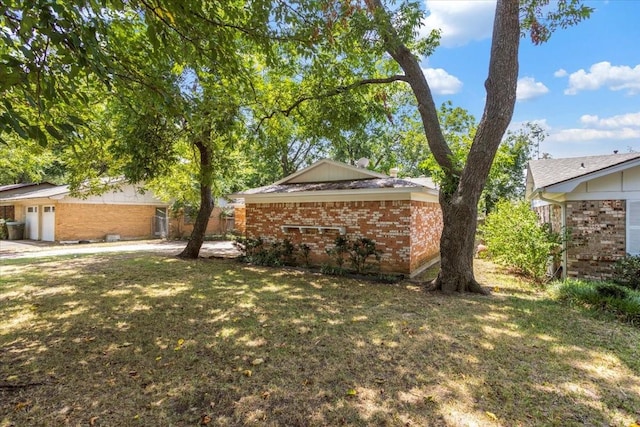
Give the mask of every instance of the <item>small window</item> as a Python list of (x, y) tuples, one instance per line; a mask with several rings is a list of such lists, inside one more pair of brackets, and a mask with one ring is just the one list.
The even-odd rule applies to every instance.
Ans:
[(37, 207), (28, 207), (27, 210), (28, 213), (36, 213), (37, 211)]
[(44, 207), (44, 212), (47, 213), (51, 212), (51, 207), (47, 206)]

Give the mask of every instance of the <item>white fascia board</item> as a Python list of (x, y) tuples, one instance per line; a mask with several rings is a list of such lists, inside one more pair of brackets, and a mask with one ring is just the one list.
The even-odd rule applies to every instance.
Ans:
[(245, 204), (256, 203), (284, 203), (307, 202), (357, 201), (380, 201), (403, 200), (415, 200), (433, 202), (438, 203), (438, 194), (437, 190), (428, 189), (424, 191), (407, 191), (407, 189), (390, 188), (388, 189), (372, 189), (345, 191), (311, 191), (291, 193), (278, 193), (264, 194), (244, 195)]

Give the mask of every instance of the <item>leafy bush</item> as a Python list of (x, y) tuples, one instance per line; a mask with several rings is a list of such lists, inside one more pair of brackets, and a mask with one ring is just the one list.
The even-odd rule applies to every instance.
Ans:
[(7, 220), (3, 219), (0, 219), (0, 240), (6, 240), (8, 237), (8, 232), (6, 224)]
[(339, 271), (343, 270), (345, 259), (349, 249), (349, 240), (344, 236), (339, 236), (335, 239), (333, 248), (327, 248), (325, 251), (331, 258), (335, 263), (336, 267)]
[(592, 311), (608, 313), (613, 315), (620, 319), (631, 323), (640, 324), (640, 291), (635, 291), (612, 283), (602, 282), (594, 282), (568, 279), (553, 286), (550, 290), (552, 296), (559, 300), (575, 306), (580, 306)]
[(613, 267), (613, 281), (619, 284), (632, 289), (640, 289), (640, 256), (627, 255), (623, 258), (617, 260)]
[(596, 284), (595, 289), (599, 296), (606, 298), (608, 297), (613, 298), (624, 299), (628, 296), (628, 292), (626, 288), (620, 286), (612, 283), (608, 283), (604, 282), (605, 283), (600, 283)]
[(301, 243), (298, 247), (303, 264), (306, 268), (310, 266), (310, 260), (311, 248), (308, 244)]
[(562, 238), (559, 233), (552, 232), (547, 224), (540, 224), (536, 214), (525, 201), (515, 202), (504, 200), (497, 203), (494, 211), (487, 216), (484, 224), (480, 228), (481, 235), (488, 247), (489, 256), (497, 262), (506, 266), (513, 268), (540, 282), (546, 275), (550, 257), (560, 257)]
[(276, 241), (271, 244), (266, 243), (261, 237), (256, 238), (251, 238), (239, 239), (234, 242), (236, 246), (243, 254), (244, 260), (252, 264), (268, 266), (295, 265), (296, 247), (287, 239), (280, 241)]
[(335, 271), (344, 271), (345, 256), (349, 259), (352, 270), (359, 274), (364, 273), (370, 265), (369, 260), (372, 255), (378, 262), (380, 259), (380, 251), (376, 250), (376, 245), (374, 241), (365, 237), (361, 237), (351, 240), (344, 236), (338, 236), (335, 240), (333, 248), (326, 249), (327, 253), (335, 263)]
[(378, 262), (380, 259), (380, 251), (376, 250), (376, 245), (374, 241), (367, 238), (362, 237), (350, 242), (348, 246), (349, 253), (349, 257), (352, 268), (359, 274), (364, 273), (367, 269), (368, 265), (367, 262), (372, 255)]

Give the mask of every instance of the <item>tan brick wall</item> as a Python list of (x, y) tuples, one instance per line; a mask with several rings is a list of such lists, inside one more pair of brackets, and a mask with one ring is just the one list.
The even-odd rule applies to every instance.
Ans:
[(244, 235), (246, 232), (246, 206), (236, 206), (234, 209), (235, 224), (235, 228), (239, 233)]
[(143, 205), (125, 205), (58, 203), (56, 207), (55, 220), (55, 237), (57, 241), (74, 240), (83, 240), (104, 239), (107, 234), (115, 234), (120, 235), (121, 239), (144, 238), (152, 237), (152, 219), (155, 214), (156, 207)]
[[(170, 214), (170, 225), (169, 235), (173, 238), (181, 238), (188, 236), (192, 233), (196, 214), (197, 216), (197, 211), (195, 211), (191, 223), (186, 223), (183, 215), (179, 215), (175, 216)], [(220, 215), (223, 210), (219, 207), (214, 207), (214, 208), (209, 218), (205, 234), (210, 235), (218, 235), (223, 233), (227, 225), (227, 221), (222, 221)]]
[[(246, 204), (246, 237), (261, 237), (268, 241), (281, 240), (287, 238), (297, 245), (303, 243), (311, 247), (311, 260), (313, 264), (328, 263), (330, 260), (325, 250), (332, 248), (335, 238), (339, 235), (338, 231), (326, 231), (322, 234), (315, 230), (302, 231), (294, 230), (284, 233), (280, 225), (335, 226), (342, 226), (346, 228), (347, 237), (352, 238), (364, 237), (373, 240), (381, 252), (381, 271), (386, 272), (395, 272), (407, 274), (432, 254), (441, 233), (432, 238), (421, 234), (441, 230), (441, 214), (437, 204), (406, 201), (355, 201), (349, 202), (268, 203), (260, 204)], [(417, 229), (412, 231), (412, 224)]]
[(606, 200), (604, 201), (584, 201), (566, 202), (567, 227), (570, 232), (570, 239), (567, 252), (567, 276), (598, 280), (610, 278), (612, 262), (626, 255), (626, 204), (624, 200)]

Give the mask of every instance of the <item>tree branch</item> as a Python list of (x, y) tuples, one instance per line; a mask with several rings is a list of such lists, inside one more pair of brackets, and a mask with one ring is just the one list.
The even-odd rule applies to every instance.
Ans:
[(458, 173), (452, 160), (452, 153), (445, 139), (440, 126), (437, 111), (429, 85), (416, 57), (404, 44), (392, 24), (388, 13), (382, 4), (381, 0), (370, 0), (373, 6), (384, 14), (383, 21), (379, 24), (384, 28), (378, 29), (386, 50), (400, 66), (404, 71), (418, 104), (418, 108), (423, 124), (429, 147), (437, 162), (447, 174), (454, 175)]
[(372, 78), (360, 80), (351, 84), (337, 87), (333, 89), (323, 93), (315, 95), (306, 95), (299, 98), (289, 106), (283, 109), (277, 109), (265, 116), (261, 118), (256, 128), (257, 132), (261, 127), (263, 122), (274, 117), (277, 114), (282, 114), (288, 116), (303, 103), (308, 101), (324, 99), (340, 95), (356, 88), (372, 84), (386, 84), (399, 81), (408, 82), (407, 77), (403, 75), (395, 75), (384, 78)]

